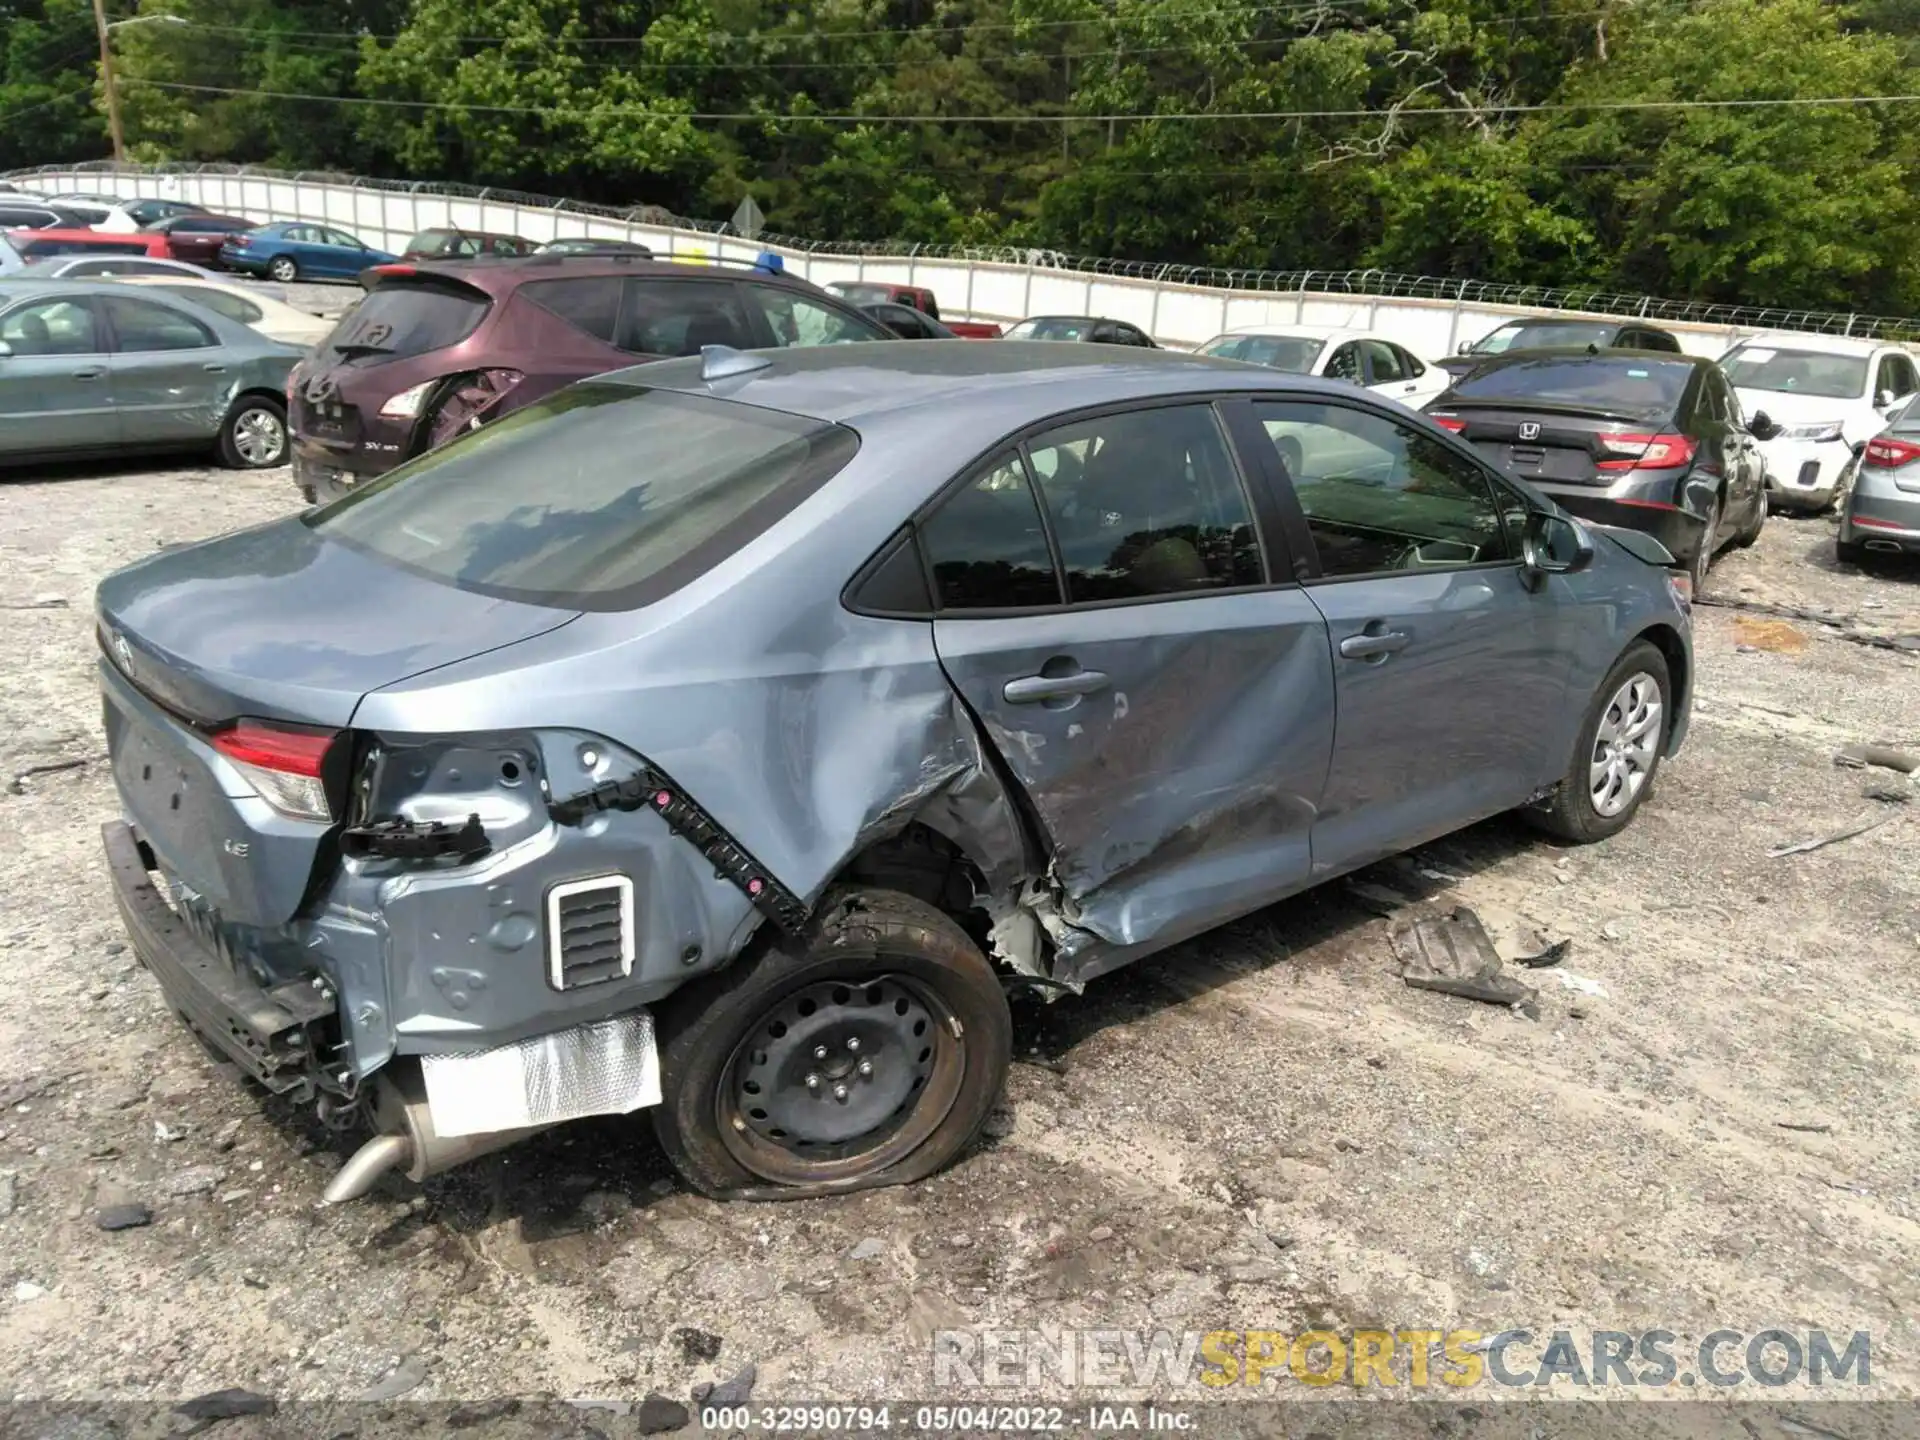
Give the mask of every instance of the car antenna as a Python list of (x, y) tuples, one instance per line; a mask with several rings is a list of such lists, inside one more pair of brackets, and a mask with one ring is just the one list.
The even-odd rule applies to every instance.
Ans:
[(708, 382), (750, 373), (769, 367), (771, 363), (766, 357), (749, 355), (724, 344), (709, 344), (701, 347), (702, 366), (701, 379)]

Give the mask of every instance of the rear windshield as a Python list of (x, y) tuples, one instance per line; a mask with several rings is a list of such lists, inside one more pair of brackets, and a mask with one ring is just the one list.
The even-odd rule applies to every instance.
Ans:
[(486, 294), (463, 286), (391, 281), (376, 286), (336, 327), (322, 345), (327, 359), (364, 368), (456, 345), (474, 332), (492, 304)]
[(1511, 349), (1552, 348), (1577, 348), (1591, 345), (1609, 347), (1619, 328), (1612, 324), (1592, 322), (1526, 321), (1503, 325), (1471, 347), (1471, 354), (1499, 354)]
[(1026, 319), (1012, 327), (1005, 338), (1068, 341), (1083, 341), (1090, 335), (1097, 322), (1089, 318), (1049, 318)]
[(572, 609), (622, 610), (651, 602), (697, 576), (774, 523), (843, 467), (859, 447), (853, 432), (814, 420), (701, 396), (582, 383), (428, 453), (305, 518), (319, 533), (428, 578), (489, 596)]
[(859, 283), (835, 283), (828, 288), (854, 305), (863, 305), (891, 302), (894, 297), (889, 287), (877, 284)]
[(1691, 364), (1658, 360), (1636, 356), (1629, 358), (1573, 356), (1515, 360), (1473, 373), (1453, 386), (1452, 397), (1482, 405), (1512, 402), (1523, 405), (1556, 405), (1651, 421), (1666, 419), (1676, 411), (1694, 370)]
[(1222, 336), (1201, 348), (1200, 354), (1247, 362), (1294, 373), (1309, 373), (1325, 342), (1319, 339), (1290, 336)]
[(1736, 387), (1830, 398), (1858, 398), (1866, 392), (1868, 362), (1866, 358), (1766, 346), (1742, 346), (1721, 359), (1721, 367)]

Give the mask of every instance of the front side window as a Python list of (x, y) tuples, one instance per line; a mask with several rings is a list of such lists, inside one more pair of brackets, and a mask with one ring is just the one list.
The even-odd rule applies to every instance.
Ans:
[(1325, 578), (1408, 573), (1508, 560), (1512, 552), (1502, 515), (1507, 497), (1481, 469), (1439, 440), (1371, 413), (1326, 404), (1257, 402), (1255, 410), (1280, 455), (1307, 521)]
[(1029, 441), (1028, 451), (1056, 538), (1070, 603), (1102, 602), (1261, 584), (1265, 577), (1249, 503), (1210, 405), (1182, 405), (1110, 415), (1069, 424)]
[(57, 298), (16, 308), (0, 318), (0, 337), (16, 356), (43, 355), (77, 355), (102, 353), (106, 347), (99, 341), (94, 313), (86, 301)]
[(358, 240), (344, 232), (328, 229), (321, 232), (327, 244), (339, 247), (353, 249), (359, 249), (363, 248)]
[(1857, 398), (1867, 393), (1868, 362), (1865, 358), (1751, 343), (1737, 348), (1722, 359), (1721, 367), (1736, 387), (1749, 389), (1841, 399)]
[(1028, 474), (1017, 455), (1007, 454), (987, 463), (957, 490), (920, 527), (922, 544), (933, 573), (938, 605), (942, 611), (1042, 607), (1060, 604), (1061, 595), (1043, 524)]
[(811, 347), (886, 338), (883, 329), (872, 322), (783, 289), (751, 285), (745, 287), (752, 303), (758, 307), (772, 333), (775, 344), (785, 347)]
[(428, 578), (479, 593), (534, 604), (605, 610), (641, 605), (702, 573), (773, 524), (840, 470), (859, 448), (853, 432), (831, 424), (704, 396), (581, 383), (428, 452), (371, 484), (303, 517), (318, 533)]
[(202, 306), (239, 323), (251, 326), (262, 319), (264, 313), (261, 308), (243, 297), (207, 287), (161, 285), (156, 288)]
[(213, 347), (218, 343), (212, 332), (196, 320), (170, 307), (138, 299), (113, 296), (102, 300), (114, 330), (118, 350), (125, 353), (163, 352)]

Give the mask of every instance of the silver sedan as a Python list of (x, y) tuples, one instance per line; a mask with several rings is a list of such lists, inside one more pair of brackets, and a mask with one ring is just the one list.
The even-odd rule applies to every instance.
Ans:
[(233, 468), (265, 468), (285, 464), (288, 453), (285, 408), (286, 376), (304, 352), (274, 341), (205, 307), (153, 291), (97, 281), (38, 280), (14, 276), (0, 282), (0, 464), (142, 452), (211, 451)]

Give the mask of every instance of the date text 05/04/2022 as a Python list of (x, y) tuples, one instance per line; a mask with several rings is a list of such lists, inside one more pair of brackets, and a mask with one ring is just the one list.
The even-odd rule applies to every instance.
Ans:
[(1061, 1433), (1192, 1432), (1196, 1419), (1187, 1411), (1150, 1404), (1018, 1405), (995, 1404), (955, 1405), (819, 1404), (708, 1406), (700, 1412), (701, 1428), (713, 1432), (818, 1433), (840, 1431), (858, 1435), (900, 1429), (907, 1433), (989, 1432), (1010, 1433)]

